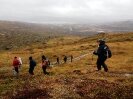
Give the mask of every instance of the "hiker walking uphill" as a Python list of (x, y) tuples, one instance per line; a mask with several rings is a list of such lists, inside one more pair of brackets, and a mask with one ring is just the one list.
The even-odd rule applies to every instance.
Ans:
[(64, 59), (64, 63), (68, 62), (67, 61), (67, 56), (65, 54), (63, 61)]
[(94, 51), (93, 54), (98, 55), (97, 64), (96, 62), (98, 71), (101, 70), (101, 66), (103, 66), (105, 72), (109, 71), (108, 70), (108, 68), (106, 64), (105, 63), (106, 59), (111, 57), (112, 55), (110, 50), (108, 46), (106, 45), (104, 40), (99, 40), (97, 41), (99, 46), (97, 51)]
[(36, 65), (36, 62), (31, 58), (33, 57), (29, 57), (29, 62), (30, 60), (29, 65), (29, 73), (32, 75), (34, 75), (34, 72), (33, 72)]
[(14, 75), (18, 77), (19, 71), (18, 69), (20, 64), (19, 59), (18, 61), (17, 57), (14, 57), (13, 64), (14, 69), (13, 67), (14, 73)]
[(73, 55), (71, 55), (70, 57), (71, 59), (71, 63), (73, 60)]
[(57, 64), (59, 65), (60, 64), (59, 57), (57, 57)]
[(48, 58), (45, 57), (47, 56), (42, 55), (42, 65), (41, 63), (42, 69), (44, 74), (49, 74), (46, 70), (49, 65), (50, 67), (50, 62)]

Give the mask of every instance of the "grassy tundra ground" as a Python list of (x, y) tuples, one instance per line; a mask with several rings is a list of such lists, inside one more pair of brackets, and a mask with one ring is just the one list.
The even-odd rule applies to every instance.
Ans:
[[(9, 51), (1, 51), (0, 54), (0, 98), (7, 99), (50, 99), (48, 98), (55, 99), (111, 99), (132, 99), (133, 95), (133, 33), (129, 33), (125, 34), (120, 34), (102, 35), (98, 35), (91, 37), (86, 38), (74, 37), (66, 37), (56, 38), (51, 40), (45, 44), (38, 44), (26, 47), (22, 49)], [(92, 55), (90, 54), (97, 46), (96, 43), (96, 39), (106, 37), (109, 46), (113, 53), (113, 57), (107, 60), (109, 71), (107, 73), (102, 70), (102, 71), (97, 72), (95, 63), (97, 57), (95, 56), (93, 57), (94, 59), (92, 60)], [(41, 59), (41, 55), (46, 55), (53, 63), (57, 58), (54, 56), (59, 56), (61, 60), (64, 54), (68, 56), (72, 55), (75, 57), (86, 54), (86, 53), (90, 53), (88, 55), (84, 57), (79, 60), (76, 60), (71, 63), (61, 64), (48, 69), (51, 75), (43, 75), (40, 65)], [(18, 56), (22, 57), (23, 61), (23, 65), (20, 71), (20, 76), (17, 80), (12, 74), (12, 68), (11, 64), (14, 56)], [(28, 73), (28, 57), (31, 56), (36, 60), (38, 64), (35, 69), (35, 75), (31, 77)]]

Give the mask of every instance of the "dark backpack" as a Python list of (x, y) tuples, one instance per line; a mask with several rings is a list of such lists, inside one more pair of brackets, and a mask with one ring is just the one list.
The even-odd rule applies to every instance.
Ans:
[(105, 49), (107, 58), (111, 58), (112, 57), (112, 53), (108, 46), (106, 45)]
[(112, 53), (110, 49), (108, 49), (108, 58), (111, 58), (112, 57)]
[(33, 66), (36, 66), (36, 62), (34, 60), (33, 62)]

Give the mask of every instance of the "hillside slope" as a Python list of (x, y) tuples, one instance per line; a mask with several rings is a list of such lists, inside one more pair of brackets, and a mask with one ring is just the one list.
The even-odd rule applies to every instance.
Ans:
[(45, 43), (43, 42), (47, 41), (47, 39), (55, 37), (64, 35), (64, 33), (62, 29), (53, 25), (36, 24), (30, 23), (19, 22), (9, 21), (0, 21), (0, 41), (1, 45), (0, 46), (0, 50), (7, 50), (21, 47), (22, 46), (23, 46), (36, 43), (38, 42), (42, 43), (41, 42)]
[[(41, 43), (32, 45), (33, 46), (28, 46), (19, 50), (10, 51), (6, 51), (0, 52), (0, 67), (0, 97), (6, 99), (37, 99), (35, 98), (42, 99), (132, 99), (133, 95), (133, 33), (129, 33), (125, 34), (115, 34), (97, 35), (85, 38), (73, 37), (74, 36), (69, 37), (65, 37), (55, 38), (50, 40), (45, 44)], [(96, 40), (105, 37), (107, 38), (107, 43), (112, 51), (113, 55), (112, 58), (108, 59), (106, 63), (108, 64), (109, 70), (106, 74), (103, 70), (98, 72), (97, 73), (95, 64), (97, 56), (93, 56), (93, 61), (92, 58), (92, 51), (97, 49)], [(73, 55), (75, 59), (72, 63), (70, 62), (65, 63), (58, 65), (56, 64), (52, 67), (48, 69), (51, 75), (43, 75), (40, 65), (41, 61), (41, 55), (45, 54), (49, 58), (52, 63), (56, 61), (56, 56), (59, 56), (62, 61), (64, 54), (68, 56)], [(20, 76), (17, 80), (12, 74), (12, 70), (11, 63), (14, 56), (18, 56), (22, 57), (23, 61), (23, 65), (20, 71)], [(33, 76), (29, 75), (27, 71), (28, 71), (28, 56), (32, 56), (37, 61), (38, 65), (35, 69), (35, 75)]]

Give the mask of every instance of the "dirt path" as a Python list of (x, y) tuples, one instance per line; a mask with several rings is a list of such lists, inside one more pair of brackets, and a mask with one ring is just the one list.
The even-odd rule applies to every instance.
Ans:
[[(127, 77), (133, 77), (133, 73), (119, 72), (109, 72), (109, 74), (117, 75)], [(92, 55), (92, 53), (88, 53), (81, 55), (77, 57), (73, 58), (73, 61), (77, 61), (89, 55), (93, 56)], [(58, 66), (57, 62), (52, 62), (50, 66), (52, 67), (57, 66)], [(68, 63), (72, 62), (71, 61), (70, 58), (67, 62)], [(61, 60), (60, 65), (65, 63), (62, 61)], [(93, 59), (93, 58), (92, 57), (92, 59)]]
[[(80, 60), (80, 59), (85, 57), (91, 53), (86, 53), (88, 54), (84, 54), (77, 57), (73, 58), (73, 62), (74, 61)], [(58, 65), (57, 62), (52, 62), (50, 66), (53, 67)], [(72, 62), (71, 61), (70, 58), (67, 62), (68, 63)], [(60, 63), (60, 65), (64, 63), (62, 60)]]

